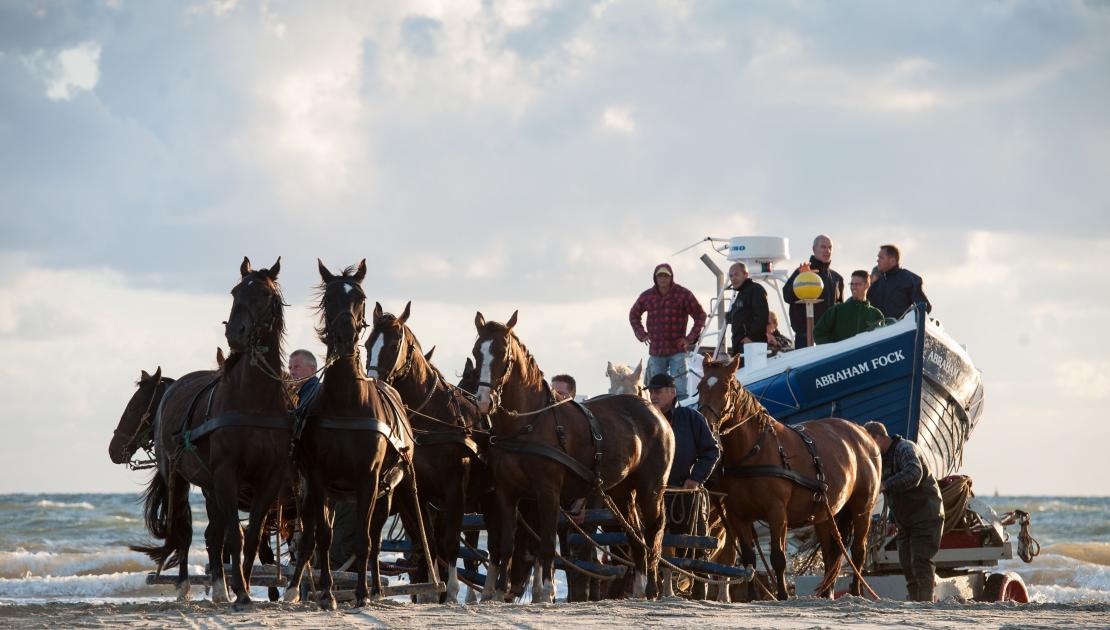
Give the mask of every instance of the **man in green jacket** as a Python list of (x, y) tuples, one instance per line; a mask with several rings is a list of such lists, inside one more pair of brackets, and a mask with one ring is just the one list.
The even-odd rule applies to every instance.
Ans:
[(870, 282), (869, 274), (863, 270), (857, 270), (852, 273), (850, 284), (852, 298), (842, 303), (832, 306), (816, 322), (813, 333), (815, 342), (821, 344), (845, 340), (859, 333), (872, 329), (884, 319), (882, 312), (870, 305), (866, 297)]

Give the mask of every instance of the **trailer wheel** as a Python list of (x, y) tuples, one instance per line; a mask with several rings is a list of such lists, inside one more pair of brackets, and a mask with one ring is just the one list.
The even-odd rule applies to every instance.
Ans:
[(1012, 572), (1008, 573), (998, 573), (990, 574), (985, 581), (984, 588), (979, 600), (987, 602), (1003, 602), (1010, 601), (1020, 603), (1028, 603), (1028, 594), (1023, 581), (1018, 574)]

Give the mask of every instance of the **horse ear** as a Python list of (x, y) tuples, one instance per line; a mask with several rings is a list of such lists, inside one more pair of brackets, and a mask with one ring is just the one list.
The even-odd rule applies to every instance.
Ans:
[(641, 359), (637, 366), (632, 375), (635, 382), (639, 382), (642, 371), (643, 365), (643, 360)]
[(409, 301), (406, 305), (404, 310), (398, 319), (399, 322), (403, 324), (406, 322), (410, 315), (411, 301)]
[(240, 268), (241, 276), (244, 277), (252, 271), (251, 268), (250, 262), (248, 257), (244, 256), (243, 261)]
[(160, 381), (162, 373), (161, 368), (162, 367), (158, 366), (155, 373), (153, 374), (151, 378), (156, 382)]
[(740, 365), (741, 358), (741, 354), (737, 353), (731, 360), (729, 364), (730, 373), (735, 373), (739, 369)]
[(360, 262), (355, 275), (353, 278), (357, 284), (361, 284), (365, 277), (367, 272), (366, 261), (364, 257)]
[(268, 269), (268, 276), (275, 281), (280, 271), (281, 256), (279, 256), (273, 265)]
[(381, 318), (384, 313), (380, 302), (376, 302), (373, 313), (373, 319), (376, 320)]
[(424, 354), (424, 357), (426, 361), (430, 361), (436, 349), (436, 346), (433, 346), (428, 352)]
[(703, 369), (709, 366), (709, 365), (712, 361), (712, 359), (711, 355), (707, 352), (703, 354)]
[(514, 311), (514, 312), (506, 324), (506, 328), (510, 330), (516, 325), (518, 316), (518, 311)]
[(468, 375), (472, 374), (475, 368), (472, 358), (467, 357), (463, 372), (463, 376), (465, 379)]
[(226, 360), (221, 347), (218, 347), (216, 354), (216, 361), (219, 368), (222, 369)]
[(327, 268), (318, 257), (318, 269), (322, 280), (326, 283), (331, 282), (335, 276)]
[(479, 310), (476, 314), (474, 322), (477, 329), (480, 330), (485, 326), (486, 322), (485, 318)]
[(605, 374), (606, 377), (611, 377), (613, 370), (613, 366), (611, 362), (612, 361), (607, 361), (607, 366)]
[(145, 370), (141, 370), (140, 382), (144, 382), (151, 379), (151, 375), (146, 372)]

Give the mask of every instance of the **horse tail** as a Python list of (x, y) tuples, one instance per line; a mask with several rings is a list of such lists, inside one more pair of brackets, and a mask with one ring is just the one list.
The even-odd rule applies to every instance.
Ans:
[(145, 554), (157, 563), (160, 570), (175, 566), (179, 560), (177, 552), (183, 548), (187, 549), (192, 540), (191, 513), (188, 503), (189, 484), (182, 479), (175, 484), (170, 484), (160, 472), (156, 470), (144, 494), (144, 517), (148, 531), (153, 538), (164, 541), (162, 545), (131, 545), (130, 550)]

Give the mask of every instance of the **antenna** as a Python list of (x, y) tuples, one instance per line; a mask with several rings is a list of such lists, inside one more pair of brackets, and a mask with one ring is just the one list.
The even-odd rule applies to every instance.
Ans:
[(723, 251), (728, 249), (727, 243), (729, 242), (729, 239), (725, 238), (706, 236), (706, 237), (672, 254), (672, 256), (676, 256), (685, 252), (706, 242), (717, 243), (726, 243), (726, 245), (722, 247), (713, 247), (717, 251)]

